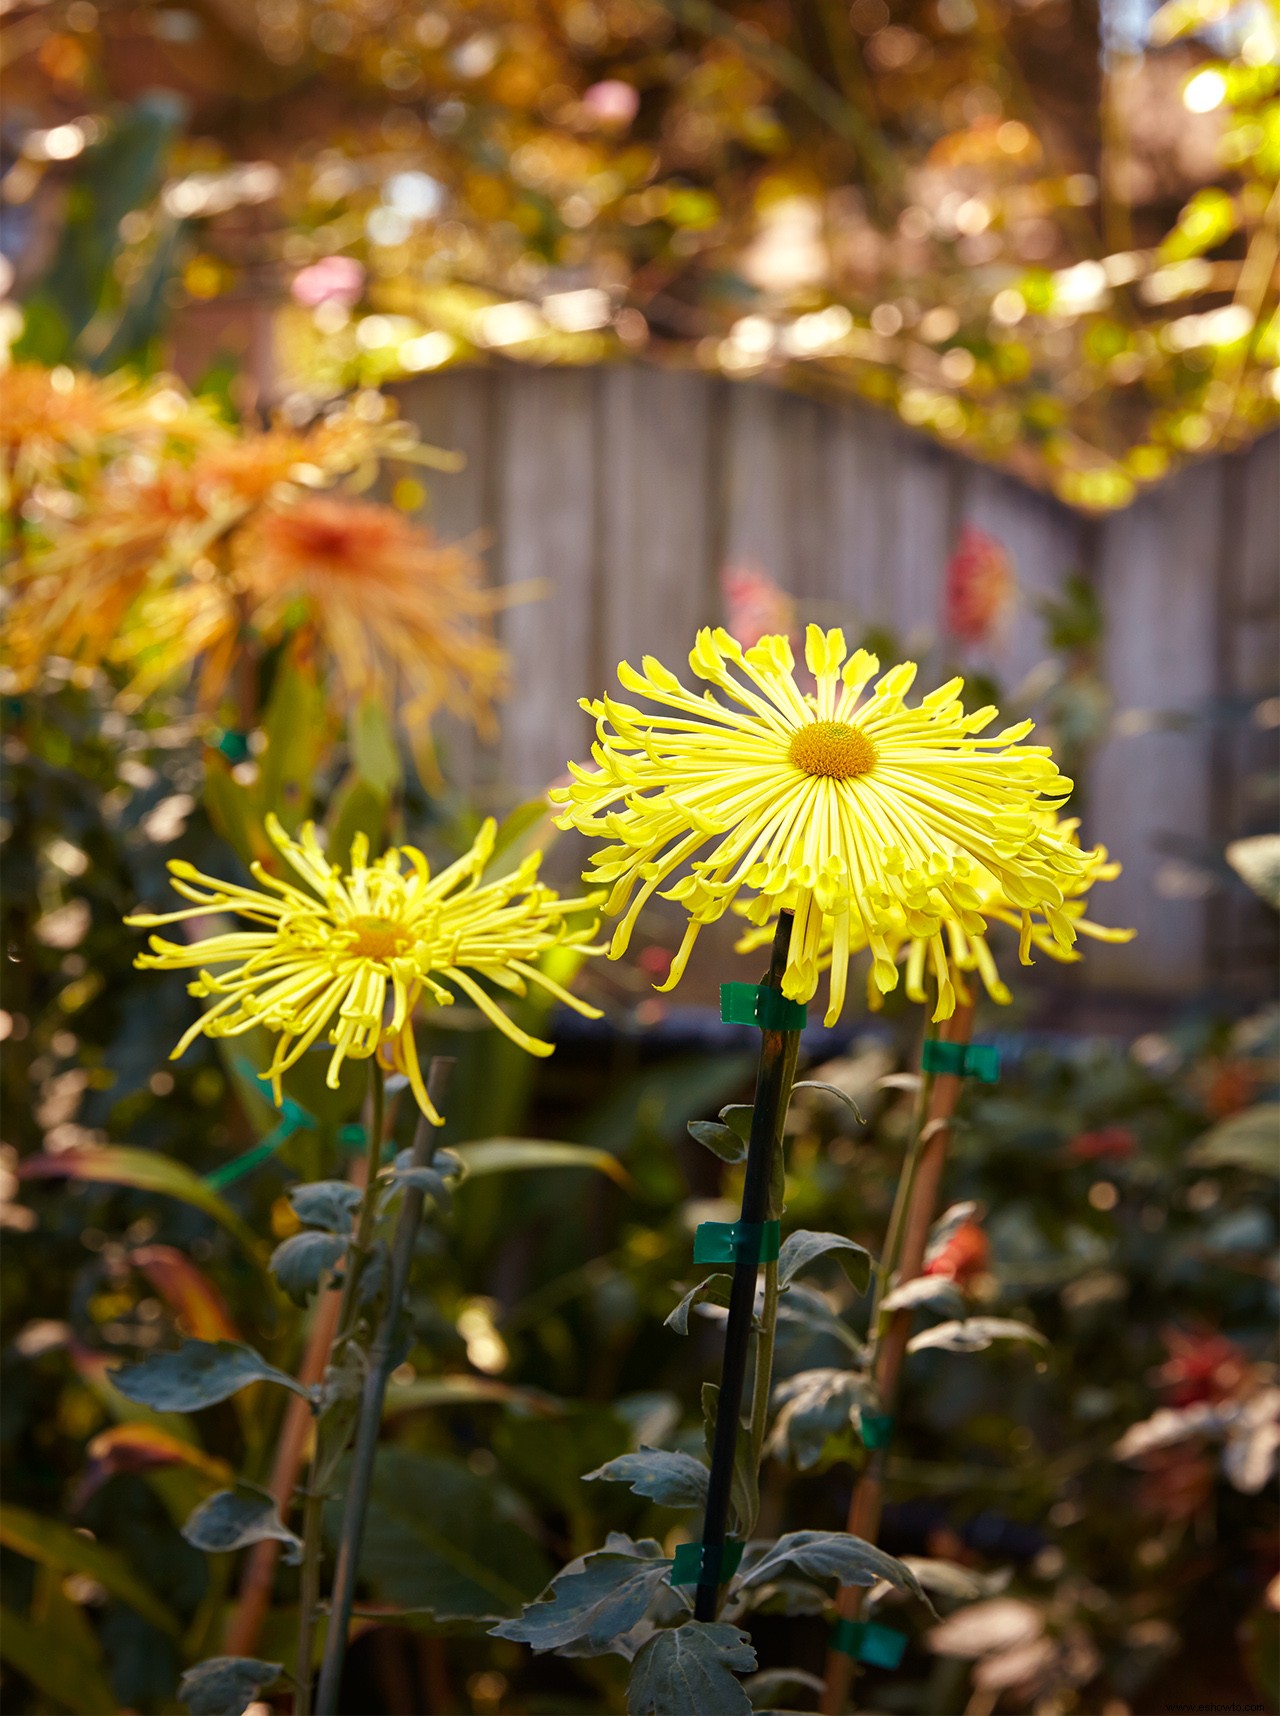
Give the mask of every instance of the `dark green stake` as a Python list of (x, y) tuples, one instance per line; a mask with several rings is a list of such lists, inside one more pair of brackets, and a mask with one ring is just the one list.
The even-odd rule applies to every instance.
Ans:
[[(694, 1613), (697, 1620), (715, 1621), (721, 1587), (717, 1577), (726, 1534), (735, 1454), (752, 1329), (760, 1252), (750, 1255), (738, 1254), (734, 1266), (702, 1539), (704, 1573), (697, 1584)], [(766, 1006), (755, 1011), (762, 1031), (761, 1046), (739, 1224), (756, 1224), (758, 1232), (774, 1213), (770, 1209), (770, 1188), (775, 1151), (781, 1151), (783, 1126), (795, 1073), (803, 1011), (787, 1014), (780, 1008)], [(792, 912), (781, 912), (773, 941), (769, 971), (761, 988), (774, 991), (779, 1002), (793, 922)], [(787, 1017), (790, 1028), (777, 1028), (780, 1017)]]

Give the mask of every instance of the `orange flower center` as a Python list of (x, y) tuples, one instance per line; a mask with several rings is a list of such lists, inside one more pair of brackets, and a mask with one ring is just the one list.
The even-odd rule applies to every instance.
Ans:
[(387, 961), (399, 955), (413, 940), (412, 934), (400, 924), (374, 916), (360, 916), (352, 919), (349, 927), (355, 932), (355, 938), (348, 951), (355, 956), (375, 961)]
[(844, 780), (867, 773), (877, 761), (876, 747), (859, 728), (840, 722), (820, 721), (798, 729), (791, 742), (788, 755), (793, 765), (808, 775)]

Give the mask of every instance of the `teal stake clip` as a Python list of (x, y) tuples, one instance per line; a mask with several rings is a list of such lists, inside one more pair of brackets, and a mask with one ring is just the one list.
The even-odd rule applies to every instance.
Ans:
[(965, 1044), (927, 1038), (923, 1046), (922, 1067), (925, 1074), (941, 1074), (974, 1079), (989, 1084), (998, 1083), (1000, 1071), (999, 1051), (994, 1045), (974, 1043)]
[(234, 729), (226, 729), (213, 747), (233, 766), (247, 761), (250, 754), (249, 735), (245, 732)]
[[(316, 1118), (287, 1095), (280, 1108), (281, 1119), (262, 1140), (205, 1177), (205, 1184), (218, 1191), (243, 1177), (269, 1158), (300, 1130), (315, 1130), (317, 1123)], [(364, 1127), (359, 1124), (346, 1124), (338, 1130), (338, 1143), (346, 1148), (361, 1148), (365, 1141)], [(242, 1075), (252, 1076), (252, 1068), (244, 1061), (236, 1064)]]
[(891, 1439), (894, 1423), (892, 1415), (863, 1410), (860, 1415), (860, 1435), (864, 1446), (870, 1450), (885, 1448)]
[(787, 999), (774, 988), (740, 983), (724, 983), (720, 988), (721, 1022), (750, 1025), (765, 1030), (799, 1031), (807, 1025), (807, 1010), (804, 1005)]
[(873, 1622), (852, 1621), (844, 1618), (837, 1621), (831, 1641), (833, 1649), (867, 1665), (892, 1670), (900, 1665), (908, 1642), (905, 1634)]
[(757, 1223), (739, 1221), (734, 1223), (706, 1222), (699, 1224), (695, 1231), (693, 1261), (697, 1263), (730, 1263), (757, 1264), (776, 1260), (779, 1255), (781, 1238), (780, 1221), (776, 1219)]
[(699, 1584), (704, 1571), (714, 1575), (716, 1584), (723, 1585), (732, 1578), (741, 1561), (744, 1545), (741, 1541), (729, 1539), (721, 1546), (705, 1546), (699, 1542), (684, 1543), (677, 1547), (670, 1577), (672, 1586)]

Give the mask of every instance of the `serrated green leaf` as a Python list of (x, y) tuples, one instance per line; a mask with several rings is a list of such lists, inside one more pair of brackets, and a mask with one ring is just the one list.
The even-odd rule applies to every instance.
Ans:
[(321, 1180), (291, 1187), (287, 1194), (293, 1210), (303, 1224), (310, 1227), (322, 1229), (331, 1234), (348, 1234), (352, 1231), (353, 1217), (362, 1200), (363, 1194), (361, 1188), (343, 1180)]
[(882, 1579), (897, 1589), (916, 1598), (932, 1611), (932, 1606), (915, 1575), (906, 1564), (853, 1534), (838, 1532), (798, 1531), (784, 1535), (738, 1580), (744, 1590), (767, 1584), (775, 1577), (788, 1571), (818, 1582), (833, 1581), (842, 1585), (869, 1586)]
[(193, 1716), (241, 1716), (250, 1703), (283, 1672), (283, 1664), (257, 1659), (225, 1656), (207, 1659), (185, 1672), (178, 1685), (178, 1696)]
[(709, 1477), (708, 1466), (684, 1452), (660, 1450), (642, 1445), (638, 1451), (620, 1456), (584, 1475), (584, 1481), (603, 1480), (628, 1484), (633, 1492), (664, 1506), (679, 1508), (701, 1507), (705, 1504)]
[(520, 1616), (490, 1629), (495, 1636), (528, 1644), (537, 1652), (552, 1650), (583, 1656), (609, 1654), (616, 1642), (643, 1618), (673, 1564), (653, 1539), (635, 1542), (623, 1534), (610, 1532), (604, 1548), (576, 1559), (554, 1578), (535, 1603), (528, 1605)]
[(680, 1626), (659, 1631), (643, 1645), (635, 1657), (628, 1686), (627, 1701), (628, 1716), (750, 1716), (753, 1707), (737, 1675), (755, 1670), (757, 1659), (748, 1634), (724, 1622), (702, 1622), (690, 1619)]

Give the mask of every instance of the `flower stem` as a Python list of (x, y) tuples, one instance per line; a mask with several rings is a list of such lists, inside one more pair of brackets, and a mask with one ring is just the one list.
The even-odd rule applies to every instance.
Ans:
[(313, 1459), (311, 1482), (305, 1497), (302, 1526), (303, 1543), (299, 1599), (299, 1623), (295, 1682), (296, 1686), (294, 1716), (310, 1716), (311, 1709), (313, 1640), (320, 1593), (320, 1577), (323, 1546), (322, 1531), (324, 1497), (315, 1487), (316, 1463)]
[[(400, 1311), (408, 1279), (423, 1206), (423, 1191), (410, 1187), (405, 1188), (391, 1253), (386, 1302), (368, 1358), (350, 1470), (348, 1475), (316, 1708), (319, 1716), (335, 1716), (355, 1591), (361, 1545), (387, 1386), (391, 1372)], [(436, 1150), (436, 1131), (426, 1117), (420, 1115), (411, 1152), (411, 1166), (429, 1167)], [(440, 1102), (454, 1061), (437, 1056), (428, 1069), (428, 1090), (433, 1102)]]
[[(759, 1262), (748, 1258), (734, 1263), (702, 1539), (706, 1571), (696, 1587), (694, 1617), (708, 1622), (716, 1618), (721, 1588), (718, 1571), (705, 1552), (720, 1549), (725, 1542), (748, 1353), (751, 1340)], [(791, 1092), (799, 1046), (799, 1031), (763, 1030), (746, 1164), (740, 1221), (756, 1225), (767, 1220), (774, 1199), (772, 1188), (782, 1149), (782, 1130)], [(773, 1317), (768, 1328), (762, 1327), (757, 1348), (756, 1385), (751, 1432), (754, 1451), (757, 1419), (762, 1440), (777, 1302), (775, 1269)], [(790, 911), (780, 913), (764, 986), (781, 991), (793, 920)]]
[[(910, 1307), (886, 1315), (880, 1308), (895, 1270), (901, 1283), (917, 1278), (921, 1271), (937, 1201), (951, 1122), (962, 1084), (959, 1077), (947, 1074), (923, 1079), (916, 1123), (904, 1164), (880, 1266), (870, 1332), (875, 1379), (881, 1412), (892, 1416), (896, 1405), (903, 1361), (913, 1317)], [(848, 1532), (874, 1544), (879, 1529), (888, 1452), (883, 1444), (870, 1452), (852, 1496), (847, 1522)], [(857, 1669), (849, 1655), (831, 1650), (827, 1656), (826, 1681), (820, 1708), (823, 1716), (842, 1716)], [(940, 1035), (954, 1043), (969, 1042), (974, 1009), (962, 1003)], [(841, 1619), (856, 1620), (860, 1613), (863, 1589), (845, 1586), (837, 1594), (837, 1614)]]

